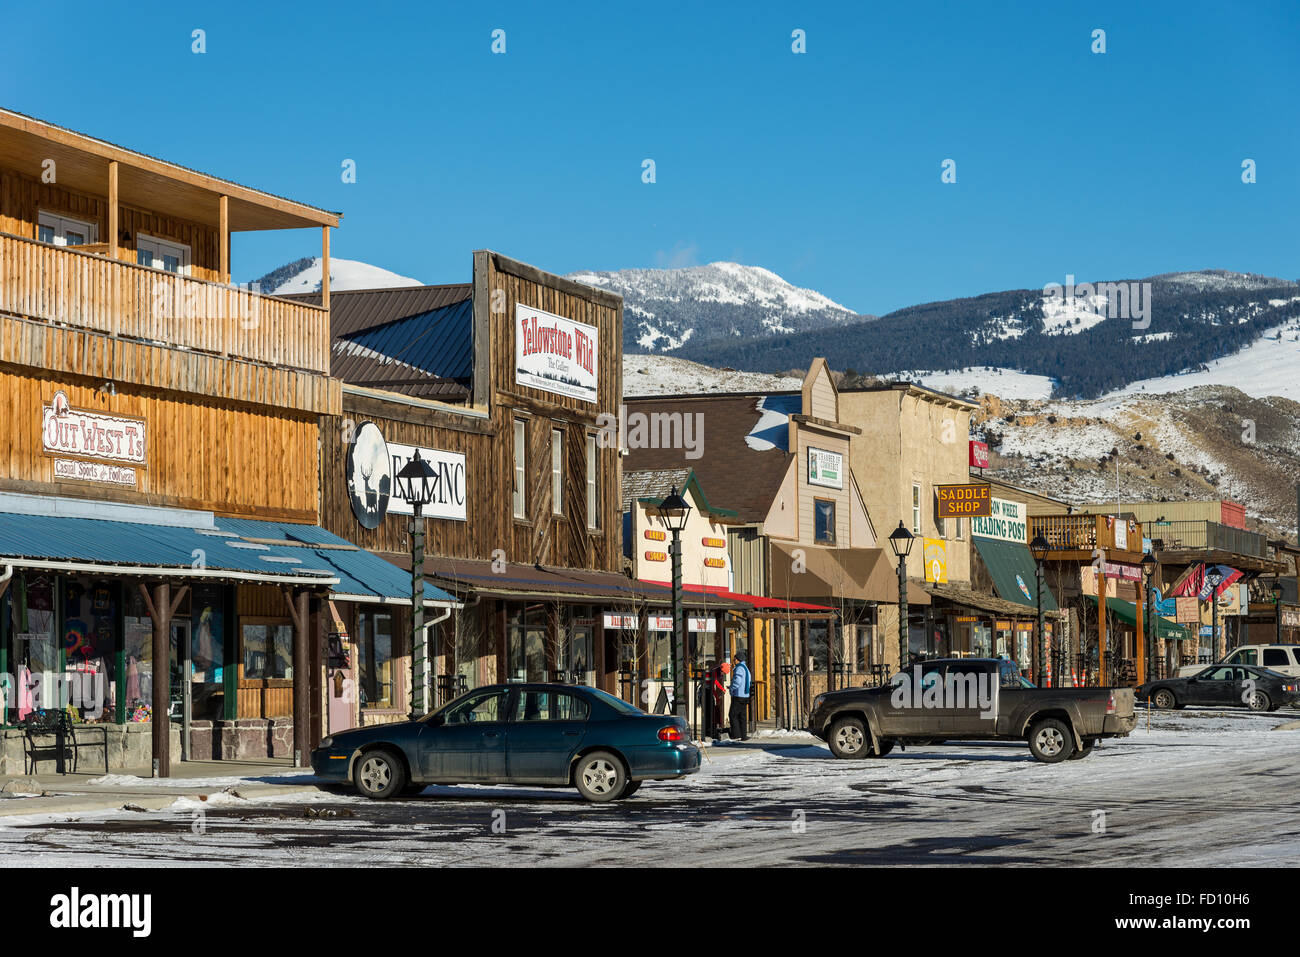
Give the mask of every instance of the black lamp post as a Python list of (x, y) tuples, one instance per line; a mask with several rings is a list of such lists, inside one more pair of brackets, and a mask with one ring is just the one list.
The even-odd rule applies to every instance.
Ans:
[(900, 672), (906, 669), (909, 650), (908, 629), (907, 573), (906, 562), (914, 541), (914, 535), (904, 527), (904, 523), (900, 520), (898, 527), (889, 537), (890, 544), (898, 560), (897, 570), (899, 593), (899, 668)]
[(1157, 632), (1153, 620), (1150, 598), (1151, 592), (1151, 582), (1158, 563), (1151, 552), (1146, 552), (1140, 562), (1144, 582), (1143, 601), (1144, 613), (1146, 673), (1145, 677), (1147, 681), (1155, 679), (1155, 636)]
[(672, 581), (673, 646), (671, 659), (673, 690), (673, 713), (681, 717), (685, 712), (686, 687), (684, 673), (686, 659), (685, 648), (685, 627), (682, 593), (682, 567), (680, 534), (687, 522), (691, 507), (674, 486), (658, 507), (658, 514), (671, 533), (672, 538), (670, 546)]
[[(1040, 688), (1045, 686), (1045, 661), (1046, 655), (1044, 614), (1042, 603), (1042, 592), (1044, 585), (1044, 562), (1050, 549), (1050, 544), (1040, 531), (1035, 536), (1029, 547), (1036, 563), (1036, 587), (1035, 591), (1037, 607), (1037, 662), (1036, 683)], [(1058, 673), (1053, 673), (1054, 681)]]
[(410, 525), (412, 557), (411, 672), (410, 719), (415, 720), (428, 711), (425, 700), (423, 674), (425, 651), (424, 618), (424, 553), (425, 521), (422, 513), (423, 507), (433, 501), (435, 472), (421, 456), (417, 449), (412, 459), (397, 473), (396, 483), (403, 498), (413, 509), (413, 518)]
[(1212, 623), (1210, 656), (1212, 661), (1218, 655), (1217, 644), (1218, 620), (1218, 588), (1223, 578), (1217, 567), (1213, 567), (1207, 573), (1206, 578), (1211, 587)]
[(1281, 600), (1283, 592), (1280, 577), (1275, 579), (1271, 589), (1275, 607), (1275, 639), (1277, 644), (1282, 644), (1282, 631)]

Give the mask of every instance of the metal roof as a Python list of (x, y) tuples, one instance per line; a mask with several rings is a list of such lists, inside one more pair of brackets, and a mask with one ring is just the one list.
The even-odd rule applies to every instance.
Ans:
[[(459, 283), (430, 286), (414, 286), (356, 290), (331, 290), (330, 304), (331, 314), (331, 334), (336, 338), (352, 335), (359, 331), (385, 325), (394, 321), (427, 313), (451, 305), (472, 299), (473, 284)], [(323, 299), (320, 292), (294, 294), (282, 297), (320, 305)]]
[(467, 299), (440, 308), (408, 316), (342, 336), (336, 336), (336, 342), (352, 343), (364, 349), (438, 377), (469, 382), (473, 372), (473, 335), (472, 300)]

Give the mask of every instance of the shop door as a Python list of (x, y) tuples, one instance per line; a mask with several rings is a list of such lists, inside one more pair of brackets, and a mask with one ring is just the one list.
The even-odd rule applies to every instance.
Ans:
[(169, 705), (168, 719), (180, 721), (181, 727), (182, 760), (190, 760), (190, 724), (192, 716), (192, 694), (193, 670), (191, 656), (191, 624), (189, 620), (172, 619), (169, 655), (170, 660)]

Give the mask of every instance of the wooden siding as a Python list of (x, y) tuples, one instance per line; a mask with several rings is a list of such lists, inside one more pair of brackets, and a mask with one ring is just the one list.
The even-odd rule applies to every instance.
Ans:
[(210, 354), (328, 374), (330, 359), (329, 311), (310, 304), (264, 296), (222, 284), (203, 281), (6, 233), (0, 235), (0, 312), (100, 333)]
[[(0, 421), (6, 422), (8, 439), (0, 459), (0, 488), (15, 491), (209, 510), (228, 515), (309, 522), (317, 522), (318, 433), (316, 416), (217, 402), (198, 395), (184, 398), (119, 388), (116, 395), (104, 394), (94, 380), (57, 376), (50, 373), (0, 368)], [(146, 464), (136, 467), (136, 488), (54, 479), (54, 458), (96, 460), (85, 456), (45, 454), (42, 446), (42, 411), (59, 389), (65, 392), (73, 408), (146, 420)]]
[(179, 350), (166, 347), (0, 315), (0, 363), (29, 367), (63, 375), (83, 377), (275, 408), (279, 410), (337, 414), (341, 407), (340, 383), (324, 375)]

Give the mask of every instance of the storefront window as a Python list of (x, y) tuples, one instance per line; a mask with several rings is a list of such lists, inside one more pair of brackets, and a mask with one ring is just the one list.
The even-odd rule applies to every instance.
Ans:
[(361, 708), (393, 708), (395, 700), (393, 638), (393, 617), (389, 614), (379, 614), (361, 611), (357, 615), (357, 638), (360, 696)]
[(66, 579), (63, 590), (64, 600), (63, 646), (69, 685), (63, 702), (76, 709), (76, 717), (83, 721), (112, 720), (114, 699), (109, 674), (115, 651), (115, 589), (106, 582), (96, 582), (89, 579)]
[(11, 606), (14, 660), (12, 665), (17, 683), (12, 702), (6, 703), (16, 711), (16, 718), (20, 721), (37, 708), (57, 706), (55, 682), (46, 678), (59, 673), (58, 646), (55, 632), (56, 624), (54, 612), (54, 579), (48, 576), (30, 575), (16, 583)]
[(558, 667), (569, 675), (570, 679), (589, 685), (594, 685), (595, 677), (593, 651), (594, 647), (595, 611), (589, 606), (566, 606), (561, 616), (560, 646)]
[(256, 623), (245, 622), (242, 627), (244, 674), (244, 679), (270, 679), (293, 678), (292, 651), (293, 630), (290, 624)]
[(192, 595), (190, 621), (191, 643), (191, 716), (197, 720), (218, 720), (224, 717), (224, 645), (225, 623), (223, 592), (218, 588), (201, 587), (195, 589)]
[(136, 607), (136, 614), (127, 616), (124, 621), (124, 634), (126, 667), (125, 682), (126, 721), (149, 721), (152, 717), (153, 658), (152, 651), (153, 627), (151, 618)]
[(813, 620), (808, 623), (807, 630), (808, 651), (814, 672), (827, 672), (828, 658), (830, 650), (830, 634), (828, 624), (824, 621)]
[(992, 644), (992, 630), (989, 624), (976, 622), (971, 624), (971, 651), (973, 656), (984, 658), (993, 657)]
[(540, 604), (511, 603), (508, 607), (507, 632), (508, 680), (538, 682), (547, 680), (545, 646), (547, 605)]

